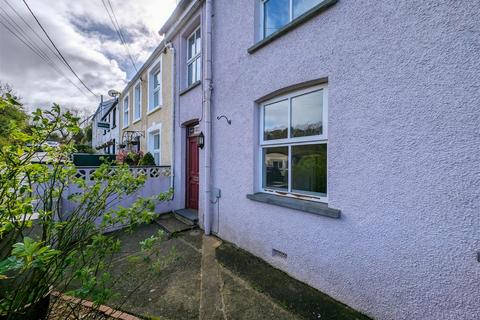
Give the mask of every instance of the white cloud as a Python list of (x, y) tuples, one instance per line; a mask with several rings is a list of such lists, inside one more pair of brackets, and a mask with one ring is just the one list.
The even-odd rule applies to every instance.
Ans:
[[(109, 89), (121, 90), (128, 80), (135, 74), (125, 49), (115, 32), (101, 0), (62, 1), (44, 0), (27, 1), (38, 18), (66, 58), (83, 81), (97, 94), (106, 94)], [(11, 35), (4, 27), (0, 25), (0, 81), (10, 83), (21, 97), (28, 108), (47, 107), (55, 102), (70, 108), (88, 109), (92, 113), (100, 100), (93, 97), (65, 67), (61, 67), (64, 73), (84, 91), (85, 96), (67, 80), (58, 74), (42, 60)], [(110, 0), (115, 11), (116, 16), (129, 45), (130, 50), (139, 68), (156, 46), (161, 40), (157, 32), (175, 7), (176, 0)], [(0, 6), (21, 26), (27, 31), (30, 31), (8, 6), (6, 2), (10, 3), (30, 24), (39, 34), (44, 36), (22, 2), (13, 0), (0, 0)], [(54, 60), (53, 54), (39, 41), (33, 33), (29, 32), (30, 37)], [(56, 59), (56, 64), (60, 66), (60, 62)]]

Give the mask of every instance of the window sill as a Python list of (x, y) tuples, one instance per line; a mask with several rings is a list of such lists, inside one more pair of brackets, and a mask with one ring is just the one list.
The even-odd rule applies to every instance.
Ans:
[(156, 111), (161, 109), (161, 105), (158, 106), (152, 109), (147, 112), (147, 116), (155, 112), (156, 112)]
[(132, 122), (132, 126), (133, 125), (141, 121), (141, 118), (137, 119)]
[(247, 194), (247, 198), (251, 200), (265, 203), (279, 206), (301, 211), (332, 218), (339, 219), (341, 214), (341, 210), (330, 208), (327, 204), (313, 201), (311, 201), (289, 197), (275, 195), (267, 193), (255, 193), (253, 194)]
[(201, 80), (197, 81), (192, 84), (188, 87), (180, 92), (179, 94), (180, 96), (185, 94), (201, 84)]
[(321, 3), (306, 12), (300, 16), (284, 26), (280, 29), (263, 39), (258, 42), (252, 46), (247, 50), (249, 54), (251, 54), (273, 41), (299, 26), (316, 15), (325, 10), (336, 3), (339, 0), (326, 0)]

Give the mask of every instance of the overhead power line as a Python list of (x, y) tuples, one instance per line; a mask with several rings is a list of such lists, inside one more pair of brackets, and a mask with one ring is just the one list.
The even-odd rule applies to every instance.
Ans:
[(129, 47), (125, 39), (123, 32), (122, 32), (111, 3), (110, 0), (106, 0), (110, 9), (110, 11), (108, 8), (106, 4), (105, 0), (102, 0), (103, 5), (108, 15), (117, 34), (125, 48), (131, 62), (135, 70), (138, 71), (134, 60), (130, 52)]
[[(66, 79), (74, 86), (84, 95), (87, 97), (89, 97), (86, 93), (82, 91), (80, 87), (79, 87), (64, 74), (52, 61), (47, 59), (41, 54), (33, 47), (32, 47), (31, 43), (27, 41), (14, 31), (7, 25), (2, 21), (0, 19), (0, 24), (16, 38), (24, 45), (43, 60), (58, 73)], [(1, 18), (2, 17), (4, 16), (0, 14)], [(5, 17), (4, 20), (6, 21)]]
[(23, 22), (44, 45), (49, 49), (52, 54), (64, 64), (63, 60), (61, 58), (52, 48), (44, 39), (45, 38), (41, 37), (34, 27), (32, 27), (30, 23), (12, 6), (8, 0), (4, 0), (4, 1), (10, 8)]
[(83, 81), (77, 74), (71, 66), (57, 47), (45, 29), (40, 22), (27, 3), (26, 0), (23, 0), (23, 2), (27, 8), (34, 18), (37, 23), (38, 24), (49, 41), (53, 46), (63, 61), (70, 70), (80, 82), (90, 93), (96, 97), (98, 96), (83, 82)]
[[(82, 93), (84, 96), (89, 97), (62, 71), (46, 52), (43, 51), (42, 47), (31, 38), (29, 33), (17, 23), (3, 7), (0, 7), (0, 9), (3, 13), (3, 16), (1, 12), (0, 15), (4, 21), (2, 24), (4, 28), (8, 31), (18, 40), (35, 54), (39, 57), (45, 62), (61, 76), (63, 77)], [(18, 12), (7, 0), (3, 0), (10, 8), (22, 21), (37, 37), (46, 46), (53, 52), (56, 58), (55, 53), (48, 45), (38, 34), (32, 27)]]

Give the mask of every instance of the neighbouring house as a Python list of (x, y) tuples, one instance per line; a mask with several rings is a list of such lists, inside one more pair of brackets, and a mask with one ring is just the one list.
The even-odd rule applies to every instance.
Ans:
[(103, 101), (104, 97), (101, 95), (101, 101), (96, 111), (92, 117), (91, 124), (92, 122), (92, 146), (98, 153), (109, 154), (113, 155), (117, 153), (120, 139), (118, 103), (118, 99), (115, 98)]
[[(480, 2), (444, 1), (230, 0), (181, 0), (170, 18), (161, 29), (167, 50), (174, 60), (174, 163), (175, 209), (197, 215), (202, 228), (249, 251), (280, 269), (356, 309), (378, 319), (480, 319), (480, 143), (479, 74)], [(132, 90), (127, 91), (133, 106)]]
[(119, 98), (122, 109), (120, 119), (122, 129), (120, 139), (122, 148), (133, 151), (151, 152), (157, 166), (167, 166), (171, 165), (172, 113), (172, 89), (171, 56), (162, 41), (123, 90)]

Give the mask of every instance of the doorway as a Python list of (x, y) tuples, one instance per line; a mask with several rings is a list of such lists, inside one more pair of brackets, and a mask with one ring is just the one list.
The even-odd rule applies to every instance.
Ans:
[(197, 142), (197, 137), (199, 133), (199, 125), (195, 124), (186, 128), (187, 132), (186, 155), (186, 205), (185, 203), (186, 208), (191, 209), (198, 210), (199, 204), (199, 150)]

